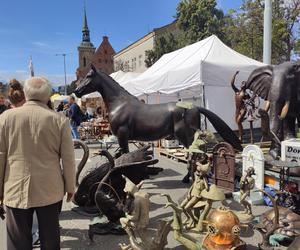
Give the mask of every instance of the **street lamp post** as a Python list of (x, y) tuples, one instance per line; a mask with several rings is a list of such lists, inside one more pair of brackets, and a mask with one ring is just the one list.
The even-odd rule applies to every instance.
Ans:
[(68, 54), (64, 53), (60, 53), (62, 54), (56, 54), (56, 56), (63, 56), (64, 62), (64, 75), (65, 89), (65, 95), (67, 95), (67, 86), (66, 71), (66, 55)]
[(272, 33), (272, 0), (265, 0), (264, 20), (264, 37), (263, 62), (267, 64), (271, 64), (271, 51)]

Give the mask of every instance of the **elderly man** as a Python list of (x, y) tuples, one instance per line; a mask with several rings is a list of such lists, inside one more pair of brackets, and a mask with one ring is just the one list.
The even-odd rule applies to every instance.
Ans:
[(68, 202), (73, 195), (75, 186), (75, 164), (73, 144), (68, 120), (64, 117), (49, 109), (46, 104), (51, 94), (51, 86), (45, 78), (39, 77), (33, 77), (26, 80), (24, 87), (25, 96), (27, 102), (21, 107), (4, 112), (0, 117), (0, 200), (6, 207), (8, 240), (8, 250), (32, 250), (32, 238), (31, 233), (33, 212), (36, 212), (39, 226), (41, 249), (50, 250), (60, 249), (59, 214), (60, 205), (66, 192)]

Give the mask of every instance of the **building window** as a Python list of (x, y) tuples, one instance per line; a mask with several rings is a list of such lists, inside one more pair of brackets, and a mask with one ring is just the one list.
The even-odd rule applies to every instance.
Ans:
[(98, 60), (99, 63), (102, 63), (102, 59), (100, 57)]
[(105, 50), (104, 53), (107, 54), (107, 50)]
[(129, 71), (129, 61), (126, 61), (124, 65), (124, 71), (127, 72)]
[(139, 67), (142, 67), (142, 55), (139, 55)]
[(86, 67), (87, 64), (86, 59), (87, 58), (83, 57), (83, 67)]
[(106, 58), (105, 61), (106, 65), (108, 62), (108, 60)]
[(135, 71), (136, 69), (136, 58), (133, 58), (132, 61), (132, 71)]

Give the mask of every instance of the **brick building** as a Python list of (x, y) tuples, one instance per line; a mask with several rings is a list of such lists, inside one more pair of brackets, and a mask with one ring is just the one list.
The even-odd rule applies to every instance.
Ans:
[(92, 63), (96, 68), (110, 75), (114, 70), (113, 56), (115, 55), (115, 52), (109, 41), (108, 37), (106, 36), (103, 37), (103, 40), (99, 47), (96, 49), (93, 44), (90, 40), (90, 33), (87, 20), (86, 9), (84, 9), (84, 18), (82, 32), (82, 41), (78, 49), (79, 62), (79, 66), (77, 69), (77, 77), (81, 78), (85, 76), (89, 70)]
[(106, 73), (109, 74), (113, 73), (114, 69), (113, 57), (115, 53), (115, 52), (109, 41), (109, 39), (106, 35), (105, 37), (104, 35), (102, 43), (100, 45), (97, 49), (92, 58), (92, 62), (96, 67), (97, 68)]

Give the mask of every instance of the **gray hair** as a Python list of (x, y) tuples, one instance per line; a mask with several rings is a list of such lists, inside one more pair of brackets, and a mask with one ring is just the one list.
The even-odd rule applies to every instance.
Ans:
[(26, 80), (24, 84), (24, 89), (25, 97), (27, 101), (31, 100), (35, 100), (40, 101), (44, 103), (48, 102), (52, 92), (52, 87), (48, 80), (44, 77), (31, 77)]

